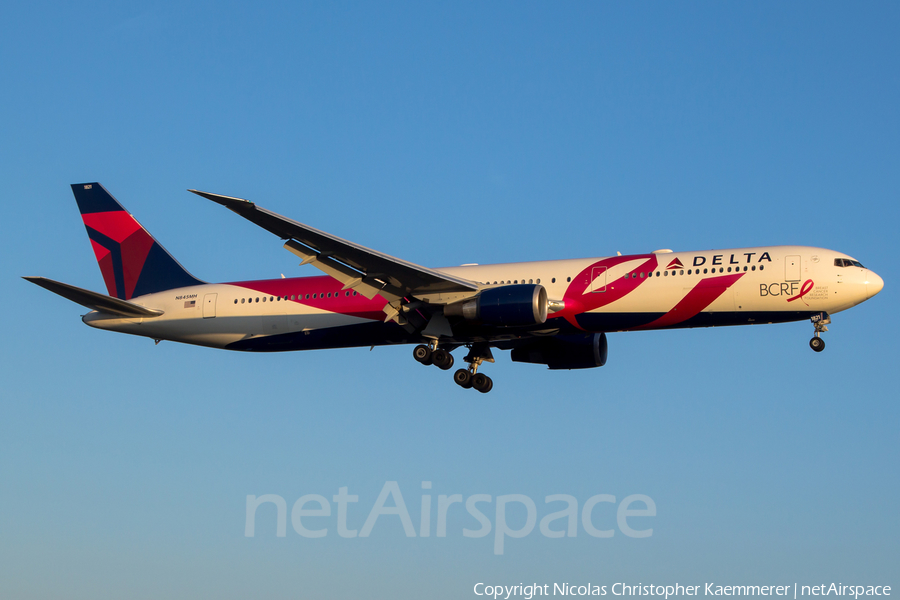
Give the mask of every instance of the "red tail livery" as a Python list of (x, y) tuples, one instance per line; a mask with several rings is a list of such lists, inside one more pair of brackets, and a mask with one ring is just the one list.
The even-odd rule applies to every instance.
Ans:
[(157, 292), (203, 283), (185, 270), (116, 200), (100, 183), (85, 183), (71, 186), (108, 291), (110, 296), (125, 300)]

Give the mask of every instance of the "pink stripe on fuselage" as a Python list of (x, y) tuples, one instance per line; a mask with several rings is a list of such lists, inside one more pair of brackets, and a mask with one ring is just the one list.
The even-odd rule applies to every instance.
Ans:
[(678, 324), (697, 315), (711, 304), (745, 274), (739, 272), (738, 274), (728, 275), (703, 279), (693, 288), (669, 311), (659, 318), (645, 325), (633, 329), (653, 329), (666, 327)]
[[(343, 284), (329, 276), (291, 278), (236, 282), (226, 284), (242, 287), (267, 296), (277, 296), (310, 307), (340, 314), (374, 320), (383, 320), (385, 315), (383, 309), (388, 301), (378, 294), (371, 301), (362, 295), (351, 290), (342, 290)], [(292, 295), (295, 299), (291, 300)]]

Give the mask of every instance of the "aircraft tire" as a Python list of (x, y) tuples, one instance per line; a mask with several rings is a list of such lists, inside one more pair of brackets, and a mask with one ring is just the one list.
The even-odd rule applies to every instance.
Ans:
[(472, 375), (468, 370), (464, 369), (460, 369), (455, 372), (453, 381), (465, 389), (468, 389), (472, 387)]
[(485, 393), (489, 392), (492, 388), (492, 380), (487, 376), (481, 373), (478, 373), (472, 377), (472, 386), (481, 393)]
[(414, 348), (413, 354), (415, 359), (419, 362), (424, 365), (428, 365), (432, 364), (433, 358), (433, 354), (431, 350), (428, 346), (423, 345), (419, 345)]
[(824, 350), (825, 346), (825, 342), (822, 338), (818, 337), (813, 337), (810, 341), (809, 346), (816, 352), (820, 352)]
[(443, 370), (447, 370), (453, 366), (453, 358), (450, 353), (442, 349), (438, 349), (432, 352), (432, 360), (433, 364)]

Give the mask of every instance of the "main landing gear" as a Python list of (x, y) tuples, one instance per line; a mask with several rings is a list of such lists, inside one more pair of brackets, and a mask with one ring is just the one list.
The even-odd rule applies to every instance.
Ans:
[(421, 344), (415, 347), (413, 351), (414, 359), (424, 365), (434, 365), (443, 370), (449, 370), (454, 365), (454, 359), (451, 353), (438, 347), (436, 341), (432, 340), (428, 345)]
[[(487, 345), (476, 344), (465, 358), (466, 362), (470, 363), (468, 369), (459, 369), (454, 374), (454, 380), (457, 384), (466, 389), (473, 388), (482, 393), (491, 391), (493, 384), (491, 378), (477, 371), (483, 361), (494, 362), (490, 349)], [(433, 340), (426, 345), (422, 343), (414, 348), (413, 355), (418, 362), (425, 365), (434, 365), (444, 370), (449, 370), (454, 365), (454, 358), (450, 352), (437, 346), (437, 342)]]
[(494, 362), (489, 346), (485, 344), (475, 344), (471, 348), (464, 360), (469, 363), (469, 369), (458, 369), (454, 374), (454, 382), (466, 389), (473, 388), (482, 393), (488, 393), (493, 387), (493, 383), (491, 378), (477, 371), (480, 365), (485, 361)]
[(815, 329), (814, 337), (810, 340), (809, 344), (812, 350), (819, 352), (823, 351), (825, 347), (825, 341), (820, 336), (820, 334), (828, 330), (826, 325), (831, 323), (830, 317), (825, 313), (820, 313), (810, 318), (813, 324)]

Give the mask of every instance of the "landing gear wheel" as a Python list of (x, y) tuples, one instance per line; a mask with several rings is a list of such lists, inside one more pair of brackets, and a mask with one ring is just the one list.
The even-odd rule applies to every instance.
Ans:
[(486, 393), (490, 391), (493, 387), (492, 380), (487, 376), (481, 373), (476, 373), (472, 378), (472, 386), (477, 390), (482, 393)]
[(452, 354), (442, 349), (438, 349), (434, 351), (433, 350), (431, 358), (433, 364), (443, 370), (448, 370), (453, 367), (454, 361)]
[(433, 358), (433, 352), (428, 346), (424, 345), (419, 345), (414, 348), (413, 355), (415, 359), (419, 362), (424, 365), (428, 365), (432, 364)]
[(468, 370), (464, 369), (460, 369), (455, 372), (454, 377), (454, 382), (466, 389), (472, 388), (472, 374)]
[(819, 352), (823, 351), (825, 347), (825, 342), (820, 336), (821, 333), (829, 331), (827, 325), (831, 323), (831, 319), (827, 313), (823, 312), (812, 315), (810, 319), (814, 326), (815, 330), (814, 337), (810, 340), (809, 344), (812, 350)]

